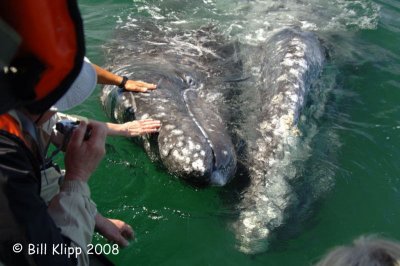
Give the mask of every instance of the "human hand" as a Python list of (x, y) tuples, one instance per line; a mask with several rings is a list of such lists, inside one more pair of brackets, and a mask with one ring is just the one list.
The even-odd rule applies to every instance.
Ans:
[(129, 243), (128, 240), (134, 238), (134, 233), (130, 225), (120, 220), (115, 219), (111, 219), (103, 217), (100, 213), (97, 213), (95, 219), (96, 230), (103, 236), (108, 240), (117, 244), (122, 247), (126, 247)]
[[(105, 140), (107, 131), (105, 126), (97, 122), (91, 122), (87, 124), (83, 121), (81, 121), (78, 127), (74, 130), (68, 143), (64, 159), (66, 171), (65, 180), (78, 180), (87, 182), (91, 174), (97, 167), (99, 163), (105, 154)], [(88, 140), (84, 140), (86, 129), (91, 130), (91, 134)]]
[(125, 85), (125, 89), (128, 91), (139, 92), (148, 92), (148, 90), (152, 90), (156, 89), (157, 86), (154, 84), (147, 83), (142, 81), (128, 80), (127, 81)]
[(161, 121), (157, 120), (149, 119), (145, 119), (143, 120), (136, 120), (128, 122), (121, 124), (121, 131), (124, 136), (130, 137), (142, 135), (144, 134), (157, 132), (160, 129), (161, 125)]

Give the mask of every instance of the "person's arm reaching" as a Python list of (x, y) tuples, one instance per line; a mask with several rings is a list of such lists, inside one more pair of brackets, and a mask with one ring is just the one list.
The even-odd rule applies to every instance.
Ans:
[(158, 132), (159, 128), (160, 130), (161, 122), (158, 120), (146, 119), (142, 120), (138, 120), (127, 122), (123, 124), (106, 123), (107, 129), (107, 135), (116, 136), (123, 136), (130, 137), (139, 136), (145, 134), (153, 133)]
[[(158, 132), (161, 126), (161, 122), (159, 120), (147, 119), (142, 120), (136, 120), (120, 124), (101, 122), (93, 120), (89, 120), (98, 123), (104, 124), (104, 125), (107, 130), (107, 136), (118, 136), (133, 137)], [(65, 119), (74, 121), (79, 120), (88, 122), (88, 118), (78, 117), (80, 116), (69, 115), (58, 112), (53, 118), (52, 127), (57, 122)], [(51, 136), (51, 142), (58, 147), (62, 146), (64, 136), (60, 133), (53, 129)]]
[[(123, 80), (122, 76), (115, 75), (115, 74), (104, 69), (97, 65), (92, 63), (92, 64), (96, 71), (97, 75), (98, 83), (101, 84), (110, 85), (114, 85), (118, 86), (122, 84)], [(156, 89), (156, 85), (144, 82), (143, 81), (127, 80), (124, 87), (126, 90), (136, 92), (147, 92), (148, 90), (152, 90)]]

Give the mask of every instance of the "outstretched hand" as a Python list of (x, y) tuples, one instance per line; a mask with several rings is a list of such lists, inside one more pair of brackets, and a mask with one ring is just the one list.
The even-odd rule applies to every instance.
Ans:
[(156, 89), (157, 86), (154, 84), (147, 83), (142, 81), (128, 80), (127, 81), (125, 85), (125, 89), (128, 91), (139, 92), (148, 92), (148, 90), (152, 90)]
[(120, 220), (116, 219), (111, 219), (103, 217), (100, 213), (97, 213), (95, 218), (96, 228), (97, 231), (108, 240), (117, 244), (122, 247), (125, 247), (129, 245), (128, 239), (129, 240), (134, 238), (134, 232), (131, 226)]
[[(113, 85), (120, 86), (124, 79), (123, 77), (115, 74), (97, 65), (92, 63), (92, 64), (96, 71), (97, 75), (97, 82), (100, 84)], [(128, 91), (139, 92), (148, 92), (148, 90), (152, 90), (156, 89), (157, 86), (154, 84), (152, 84), (141, 81), (130, 80), (128, 79), (124, 85), (124, 89)]]
[(122, 130), (124, 136), (130, 137), (137, 136), (145, 134), (157, 132), (160, 128), (162, 123), (158, 120), (149, 119), (145, 119), (143, 120), (136, 120), (128, 122), (121, 124), (121, 132)]

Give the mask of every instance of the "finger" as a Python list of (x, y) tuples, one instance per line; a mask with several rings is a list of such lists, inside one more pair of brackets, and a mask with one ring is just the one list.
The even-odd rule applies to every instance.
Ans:
[(127, 88), (127, 90), (135, 92), (147, 92), (147, 88), (139, 86), (134, 86), (130, 88)]
[(144, 126), (142, 127), (148, 127), (146, 128), (153, 127), (160, 127), (161, 125), (161, 123), (155, 122), (149, 122), (141, 124)]
[(142, 127), (144, 128), (142, 129), (151, 130), (157, 130), (161, 127), (158, 125), (147, 125)]
[(122, 247), (127, 247), (129, 244), (128, 240), (121, 234), (116, 241), (117, 244)]
[(81, 121), (78, 126), (72, 133), (71, 138), (69, 142), (69, 145), (77, 146), (77, 147), (82, 145), (82, 143), (84, 140), (85, 133), (87, 129), (87, 124), (83, 121)]
[(125, 224), (122, 229), (122, 233), (121, 231), (122, 236), (124, 236), (124, 238), (129, 239), (133, 239), (134, 235), (134, 232), (131, 226), (127, 224)]
[(153, 84), (151, 84), (147, 86), (146, 85), (147, 89), (151, 90), (155, 90), (157, 87), (157, 85)]
[(157, 129), (143, 129), (140, 133), (142, 136), (144, 134), (157, 132)]
[(150, 90), (154, 90), (158, 87), (156, 85), (152, 84), (149, 84), (145, 85), (137, 85), (138, 90), (140, 90), (144, 92)]
[(153, 133), (158, 132), (158, 129), (154, 128), (150, 128), (152, 129), (148, 129), (143, 133)]
[(159, 128), (146, 128), (148, 129), (143, 129), (141, 132), (141, 134), (152, 133), (154, 133), (159, 132)]
[(146, 124), (161, 124), (161, 121), (159, 120), (147, 119), (149, 120), (137, 120), (139, 121)]
[(129, 243), (125, 237), (120, 233), (118, 232), (117, 234), (112, 236), (106, 237), (111, 243), (115, 243), (119, 245), (121, 247), (125, 247), (129, 245)]
[(157, 85), (155, 84), (145, 82), (141, 81), (137, 81), (137, 85), (143, 87), (145, 87), (153, 89), (157, 87)]

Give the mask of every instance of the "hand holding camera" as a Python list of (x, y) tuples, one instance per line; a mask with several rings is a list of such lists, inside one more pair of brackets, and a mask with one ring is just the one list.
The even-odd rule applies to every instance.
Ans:
[[(67, 147), (66, 146), (65, 163), (66, 172), (65, 179), (68, 180), (80, 180), (86, 182), (94, 170), (95, 170), (105, 153), (105, 142), (107, 130), (106, 130), (105, 126), (97, 122), (90, 122), (87, 125), (85, 122), (81, 121), (72, 131)], [(88, 136), (86, 132), (91, 132), (87, 140), (85, 140), (85, 136)]]
[[(63, 134), (64, 138), (64, 143), (66, 144), (68, 143), (73, 131), (79, 126), (80, 122), (81, 121), (66, 120), (62, 120), (56, 123), (56, 130), (62, 134)], [(89, 139), (91, 134), (91, 130), (90, 129), (86, 131), (85, 134), (84, 140), (88, 140)]]

